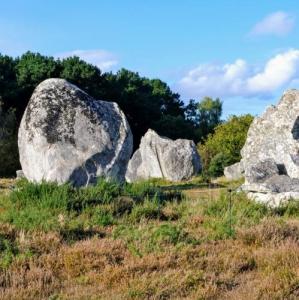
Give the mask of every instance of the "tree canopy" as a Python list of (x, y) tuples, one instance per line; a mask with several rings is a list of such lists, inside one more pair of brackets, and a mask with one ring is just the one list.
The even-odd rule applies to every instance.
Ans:
[(253, 119), (253, 115), (248, 114), (241, 116), (231, 116), (228, 121), (221, 124), (216, 127), (214, 133), (209, 134), (207, 138), (204, 142), (200, 143), (198, 148), (201, 156), (204, 169), (209, 175), (216, 176), (222, 175), (224, 167), (234, 163), (240, 161), (241, 157), (240, 152), (246, 140), (248, 130), (251, 123)]
[(117, 102), (126, 115), (134, 136), (134, 147), (138, 146), (141, 137), (150, 127), (165, 136), (172, 138), (189, 138), (197, 142), (203, 139), (208, 133), (212, 132), (214, 128), (220, 121), (222, 109), (222, 102), (218, 99), (214, 100), (207, 97), (198, 103), (194, 100), (190, 100), (189, 104), (185, 105), (178, 94), (173, 92), (167, 84), (159, 79), (151, 79), (141, 76), (136, 72), (122, 69), (115, 73), (102, 73), (99, 68), (82, 60), (78, 57), (69, 57), (62, 60), (32, 52), (27, 52), (21, 56), (14, 58), (0, 54), (0, 95), (4, 110), (12, 109), (16, 111), (17, 122), (19, 122), (35, 87), (42, 81), (48, 78), (55, 77), (63, 78), (76, 85), (97, 99)]
[[(212, 133), (217, 125), (221, 123), (222, 103), (218, 98), (214, 99), (206, 97), (199, 101), (191, 99), (186, 106), (178, 93), (173, 92), (167, 84), (159, 79), (150, 79), (146, 77), (142, 77), (139, 73), (130, 71), (126, 69), (121, 69), (115, 73), (102, 73), (97, 66), (90, 64), (75, 56), (62, 59), (56, 59), (50, 56), (45, 56), (38, 53), (27, 52), (19, 57), (15, 58), (0, 54), (0, 100), (3, 109), (1, 113), (4, 118), (7, 113), (10, 119), (13, 112), (15, 116), (15, 128), (17, 128), (30, 98), (36, 86), (45, 79), (54, 77), (66, 79), (88, 93), (96, 99), (117, 102), (126, 115), (134, 137), (134, 149), (138, 147), (141, 138), (149, 128), (156, 130), (158, 134), (174, 139), (181, 138), (193, 139), (196, 143), (204, 140), (208, 134)], [(12, 137), (16, 144), (16, 133)]]

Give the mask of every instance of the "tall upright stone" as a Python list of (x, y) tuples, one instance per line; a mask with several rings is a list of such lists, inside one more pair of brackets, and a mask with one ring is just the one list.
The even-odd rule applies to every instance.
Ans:
[(242, 158), (242, 162), (245, 172), (245, 183), (242, 188), (253, 199), (275, 206), (292, 198), (299, 198), (299, 98), (299, 90), (288, 90), (283, 95), (277, 106), (272, 106), (268, 108), (262, 116), (255, 118), (249, 129), (246, 142), (241, 152)]
[(25, 177), (32, 181), (39, 182), (43, 180), (60, 183), (70, 182), (76, 186), (83, 186), (93, 183), (101, 176), (111, 179), (124, 180), (125, 172), (133, 147), (131, 130), (124, 114), (116, 103), (96, 100), (77, 87), (62, 79), (47, 79), (38, 85), (33, 94), (24, 113), (19, 129), (18, 138), (20, 160)]
[(262, 116), (255, 118), (248, 131), (246, 142), (241, 152), (243, 165), (245, 166), (245, 174), (247, 169), (259, 162), (269, 159), (273, 160), (277, 165), (279, 170), (291, 177), (295, 178), (299, 178), (299, 90), (290, 90), (284, 93), (278, 105), (269, 107)]

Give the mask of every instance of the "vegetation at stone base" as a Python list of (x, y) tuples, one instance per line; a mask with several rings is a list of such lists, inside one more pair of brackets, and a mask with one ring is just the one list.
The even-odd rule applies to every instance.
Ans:
[(217, 126), (214, 133), (209, 134), (206, 140), (198, 145), (198, 150), (201, 156), (204, 172), (214, 177), (223, 175), (223, 169), (227, 166), (239, 161), (242, 158), (240, 152), (246, 140), (248, 129), (254, 117), (248, 114), (241, 116), (231, 116), (228, 121)]
[[(155, 181), (123, 185), (101, 181), (96, 186), (76, 190), (67, 185), (60, 186), (44, 183), (40, 185), (19, 181), (11, 192), (0, 194), (0, 299), (180, 299), (299, 299), (299, 202), (290, 202), (277, 209), (271, 209), (248, 200), (243, 194), (232, 194), (232, 208), (229, 209), (228, 195), (224, 192), (208, 201), (202, 196), (189, 198), (184, 196), (187, 186), (184, 182), (180, 197), (172, 192), (179, 189), (180, 184)], [(203, 191), (206, 187), (199, 177), (191, 184)]]

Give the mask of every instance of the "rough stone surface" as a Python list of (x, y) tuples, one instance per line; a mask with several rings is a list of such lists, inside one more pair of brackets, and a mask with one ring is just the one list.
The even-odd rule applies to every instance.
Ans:
[(76, 186), (84, 186), (95, 182), (98, 176), (102, 176), (123, 181), (128, 161), (132, 152), (132, 134), (126, 118), (116, 103), (96, 100), (91, 97), (77, 87), (62, 79), (49, 79), (42, 82), (35, 90), (27, 106), (20, 125), (18, 137), (20, 160), (25, 177), (31, 181), (40, 182), (44, 180), (60, 183), (71, 182)]
[(247, 192), (249, 197), (272, 206), (277, 206), (292, 198), (299, 199), (299, 91), (295, 90), (290, 90), (284, 93), (278, 105), (269, 107), (264, 114), (260, 117), (255, 118), (249, 129), (246, 142), (241, 152), (245, 173), (245, 184), (240, 188)]
[(269, 158), (262, 161), (257, 162), (257, 163), (246, 166), (245, 173), (246, 183), (261, 183), (275, 175), (279, 174), (279, 171), (277, 166), (274, 160), (270, 158)]
[(25, 178), (25, 176), (23, 170), (17, 170), (16, 173), (16, 178), (18, 179)]
[(270, 207), (278, 207), (290, 201), (297, 200), (299, 199), (299, 192), (292, 192), (272, 193), (270, 192), (266, 193), (252, 192), (248, 192), (247, 195), (248, 198), (253, 200), (257, 202), (265, 204)]
[(299, 179), (295, 178), (290, 178), (289, 176), (285, 175), (273, 175), (273, 176), (265, 180), (264, 182), (260, 183), (245, 184), (242, 186), (242, 190), (245, 191), (251, 192), (270, 193), (276, 193), (295, 192), (299, 192)]
[(242, 178), (243, 176), (244, 178), (244, 169), (242, 161), (229, 166), (224, 168), (224, 173), (225, 177), (229, 180), (237, 180)]
[(142, 137), (139, 149), (135, 152), (128, 165), (126, 176), (126, 181), (131, 182), (151, 178), (164, 178), (168, 180), (175, 181), (186, 180), (197, 174), (201, 168), (200, 158), (196, 149), (196, 147), (193, 141), (184, 139), (171, 140), (171, 139), (159, 136), (154, 130), (148, 130), (146, 134)]
[(269, 107), (263, 115), (255, 118), (249, 129), (246, 142), (241, 152), (243, 161), (245, 168), (245, 178), (246, 176), (246, 170), (258, 162), (268, 159), (273, 159), (282, 173), (284, 173), (293, 178), (299, 178), (299, 90), (290, 90), (284, 93), (278, 105)]

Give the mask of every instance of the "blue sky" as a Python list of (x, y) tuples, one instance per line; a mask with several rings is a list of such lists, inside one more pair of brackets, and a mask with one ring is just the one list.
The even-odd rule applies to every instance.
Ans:
[(96, 1), (92, 0), (54, 0), (48, 1), (26, 0), (0, 0), (0, 53), (16, 56), (28, 50), (59, 57), (75, 54), (105, 70), (115, 71), (122, 67), (138, 72), (142, 75), (164, 80), (186, 100), (190, 98), (200, 99), (204, 96), (220, 97), (224, 103), (224, 115), (248, 113), (260, 114), (267, 105), (276, 103), (285, 88), (299, 88), (299, 5), (297, 0), (272, 1), (248, 0), (212, 0), (208, 1), (192, 0), (125, 0)]

